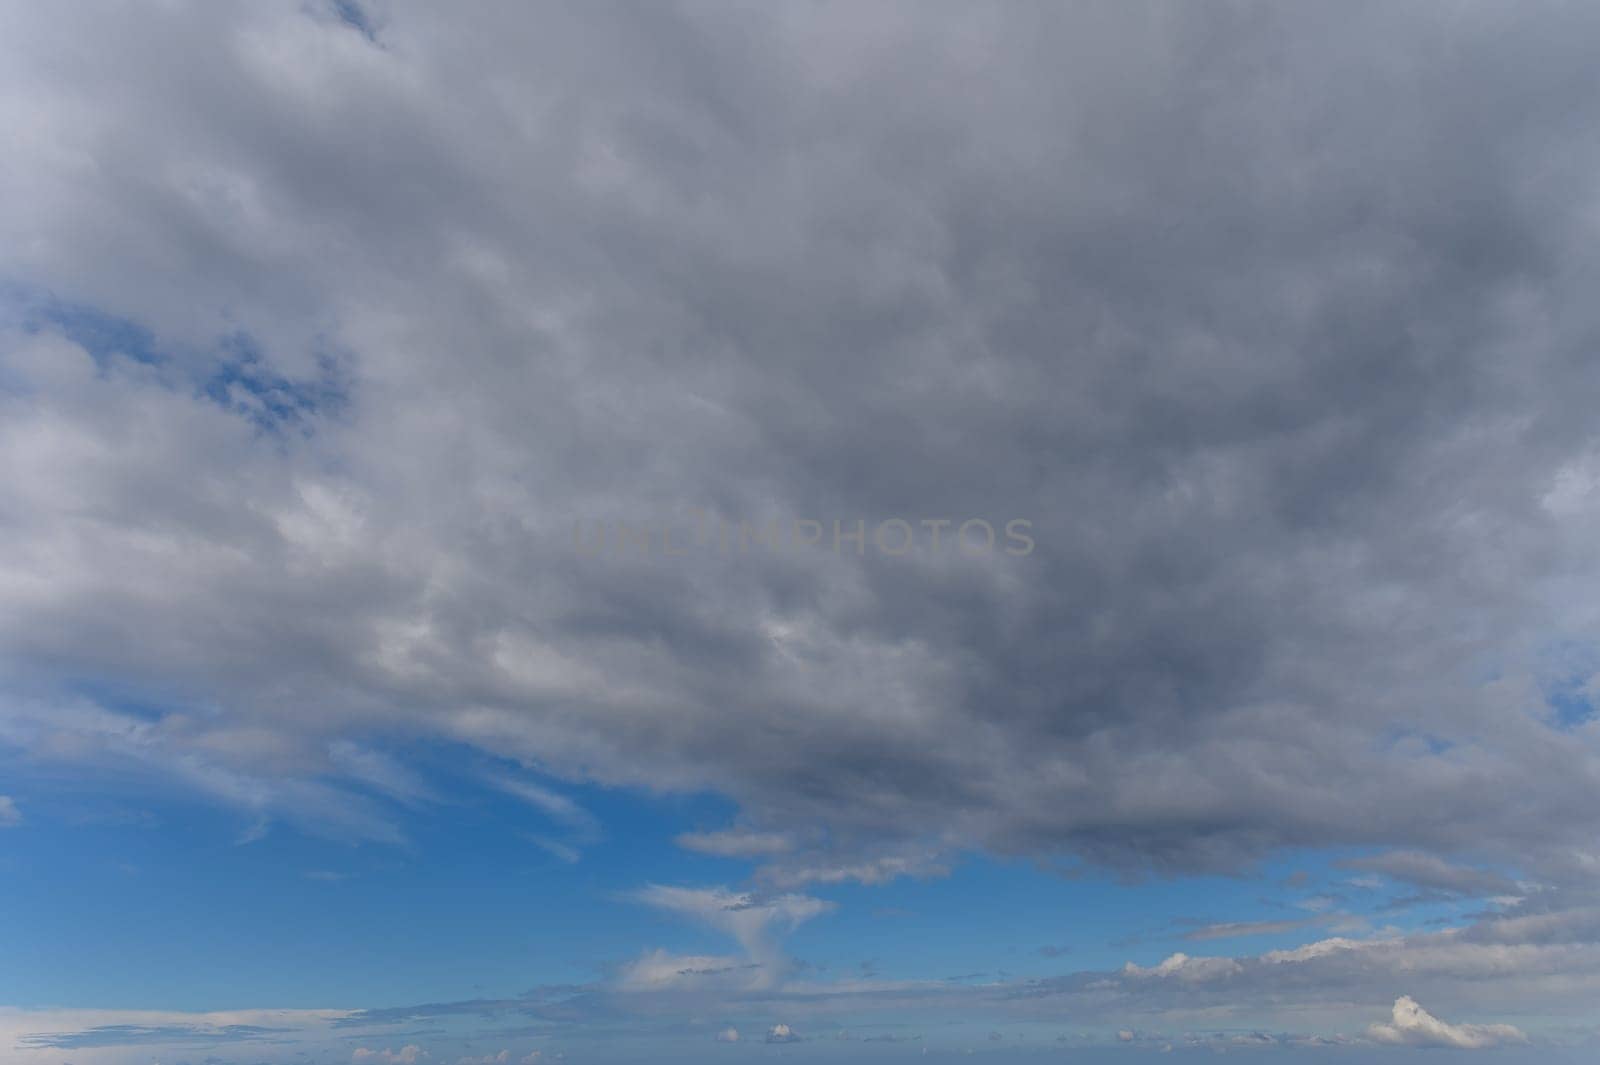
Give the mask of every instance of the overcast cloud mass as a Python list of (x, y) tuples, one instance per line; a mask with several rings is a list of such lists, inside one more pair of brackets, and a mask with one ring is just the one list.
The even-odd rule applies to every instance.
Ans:
[[(1600, 991), (1600, 595), (1600, 64), (1600, 9), (1561, 3), (420, 4), (401, 0), (169, 3), (0, 4), (0, 801), (0, 875), (20, 883), (44, 868), (27, 838), (71, 850), (70, 810), (95, 799), (223, 812), (222, 850), (301, 836), (427, 865), (418, 819), (457, 817), (463, 776), (524, 812), (553, 876), (577, 876), (617, 827), (580, 794), (722, 805), (657, 833), (687, 861), (732, 863), (721, 881), (657, 871), (600, 882), (604, 904), (708, 939), (643, 941), (575, 983), (418, 1007), (353, 986), (341, 1000), (198, 1003), (200, 997), (32, 995), (22, 970), (0, 988), (4, 1061), (539, 1062), (663, 1060), (775, 1055), (854, 1062), (975, 1047), (980, 1055), (1140, 1055), (1251, 1046), (1319, 1061), (1404, 1061), (1416, 1046), (1588, 1061)], [(1047, 972), (885, 976), (810, 967), (789, 940), (888, 894), (991, 862), (1059, 889), (1251, 876), (1305, 853), (1334, 869), (1347, 896), (1210, 916), (1186, 950), (1108, 965), (1050, 953)], [(911, 550), (886, 551), (872, 531), (895, 518), (911, 526)], [(988, 551), (956, 536), (970, 518), (996, 531)], [(820, 544), (789, 544), (796, 520), (818, 523)], [(1348, 899), (1389, 884), (1390, 910)], [(941, 1043), (929, 1017), (972, 1024)], [(740, 522), (785, 542), (740, 544)], [(649, 544), (606, 542), (621, 521)], [(1271, 949), (1214, 941), (1273, 934)]]

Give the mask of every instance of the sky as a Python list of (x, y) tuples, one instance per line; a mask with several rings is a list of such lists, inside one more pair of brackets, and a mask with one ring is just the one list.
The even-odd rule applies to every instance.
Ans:
[(0, 935), (0, 1063), (23, 1065), (543, 1065), (547, 1063), (1252, 1060), (1304, 1063), (1591, 1062), (1600, 1046), (1600, 346), (1600, 8), (1580, 3), (890, 2), (428, 4), (409, 0), (162, 0), (0, 4)]

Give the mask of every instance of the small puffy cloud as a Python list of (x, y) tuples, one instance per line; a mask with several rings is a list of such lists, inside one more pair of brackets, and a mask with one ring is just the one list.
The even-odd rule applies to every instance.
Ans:
[(1118, 1030), (1117, 1036), (1118, 1040), (1125, 1043), (1132, 1042), (1135, 1037), (1134, 1032), (1128, 1029)]
[(355, 1065), (415, 1065), (429, 1057), (428, 1052), (413, 1044), (408, 1044), (397, 1050), (385, 1048), (376, 1050), (360, 1047), (353, 1051), (351, 1059)]
[(13, 827), (21, 824), (23, 819), (21, 814), (12, 798), (8, 796), (0, 795), (0, 828)]
[(498, 1053), (479, 1056), (465, 1056), (457, 1060), (456, 1065), (510, 1065), (515, 1060), (518, 1065), (539, 1065), (543, 1060), (543, 1052), (537, 1050), (531, 1051), (518, 1059), (513, 1059), (511, 1050), (501, 1049)]
[(1174, 979), (1187, 983), (1198, 983), (1235, 976), (1243, 971), (1243, 966), (1235, 959), (1223, 957), (1195, 957), (1179, 952), (1171, 955), (1156, 966), (1147, 968), (1128, 962), (1122, 971), (1125, 976), (1141, 979)]
[(772, 1026), (765, 1038), (766, 1043), (784, 1043), (799, 1042), (801, 1038), (786, 1024), (779, 1023)]
[(740, 1034), (737, 1028), (731, 1026), (715, 1034), (715, 1039), (717, 1042), (730, 1043), (737, 1043), (740, 1039)]
[(1457, 1025), (1446, 1023), (1431, 1015), (1409, 996), (1401, 996), (1393, 1005), (1391, 1022), (1384, 1024), (1372, 1024), (1367, 1035), (1376, 1042), (1394, 1045), (1464, 1049), (1482, 1049), (1506, 1044), (1527, 1042), (1526, 1036), (1516, 1027), (1504, 1024), (1482, 1025)]

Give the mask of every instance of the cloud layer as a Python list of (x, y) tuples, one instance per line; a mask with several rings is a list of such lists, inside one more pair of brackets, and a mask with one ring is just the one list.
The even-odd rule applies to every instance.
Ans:
[[(751, 966), (736, 991), (778, 994), (787, 984), (778, 933), (822, 912), (803, 886), (933, 875), (970, 850), (1140, 871), (1236, 871), (1280, 847), (1383, 850), (1361, 867), (1452, 898), (1537, 895), (1509, 955), (1490, 922), (1451, 937), (1309, 945), (1293, 961), (1177, 956), (1032, 994), (1221, 996), (1264, 974), (1311, 971), (1335, 984), (1392, 956), (1529, 966), (1528, 987), (1591, 988), (1592, 942), (1552, 953), (1539, 927), (1590, 920), (1600, 762), (1591, 696), (1600, 670), (1596, 255), (1600, 11), (1569, 6), (1527, 19), (1501, 5), (574, 5), (551, 7), (283, 3), (13, 5), (0, 16), (0, 297), (0, 752), (18, 763), (196, 794), (238, 810), (247, 836), (278, 820), (329, 836), (404, 844), (408, 812), (446, 798), (401, 752), (416, 741), (465, 747), (558, 832), (540, 844), (571, 860), (599, 831), (590, 813), (529, 775), (731, 799), (735, 821), (680, 837), (686, 850), (759, 862), (758, 892), (649, 888), (640, 899), (726, 931), (739, 955), (643, 955), (624, 988)], [(1029, 521), (1032, 552), (964, 551), (953, 529)], [(647, 528), (645, 546), (580, 551), (574, 529)], [(823, 527), (818, 547), (741, 543), (738, 529)], [(915, 530), (914, 551), (885, 552), (870, 531), (897, 519)], [(36, 806), (0, 797), (0, 826)], [(1382, 1030), (1421, 1032), (1421, 1008)]]
[[(604, 8), (452, 19), (397, 2), (371, 37), (295, 3), (114, 12), (11, 11), (4, 122), (15, 136), (0, 215), (15, 319), (4, 344), (7, 534), (0, 639), (13, 685), (3, 736), (36, 757), (145, 764), (243, 806), (375, 836), (397, 834), (374, 801), (419, 794), (347, 753), (375, 729), (454, 739), (611, 784), (715, 788), (739, 800), (756, 832), (797, 831), (865, 864), (898, 847), (966, 845), (1184, 868), (1221, 868), (1274, 846), (1372, 842), (1569, 864), (1595, 797), (1594, 726), (1552, 712), (1545, 688), (1591, 670), (1595, 451), (1589, 411), (1593, 168), (1579, 130), (1594, 69), (1578, 47), (1587, 13), (1527, 22), (1475, 4), (1443, 23), (1425, 8), (1198, 13), (1185, 7), (771, 12)], [(691, 507), (721, 522), (1028, 518), (1039, 546), (1028, 556), (816, 551), (577, 556), (576, 521), (684, 522)], [(133, 716), (108, 691), (161, 710)]]

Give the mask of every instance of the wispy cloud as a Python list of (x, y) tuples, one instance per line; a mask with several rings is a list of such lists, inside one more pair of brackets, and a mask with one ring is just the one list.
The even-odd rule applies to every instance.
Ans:
[(742, 829), (728, 829), (719, 831), (683, 833), (675, 838), (678, 845), (691, 851), (725, 857), (760, 857), (785, 853), (796, 848), (792, 837), (784, 833), (764, 832)]
[(1184, 938), (1191, 941), (1204, 941), (1265, 935), (1278, 935), (1298, 930), (1314, 922), (1304, 920), (1281, 920), (1277, 921), (1227, 922), (1209, 924), (1185, 932)]
[(540, 811), (554, 822), (577, 833), (583, 838), (592, 839), (598, 835), (600, 828), (598, 820), (571, 798), (530, 780), (501, 775), (491, 778), (491, 782), (502, 791), (519, 799)]
[[(732, 937), (743, 950), (748, 969), (748, 986), (760, 989), (776, 986), (788, 972), (789, 965), (781, 950), (782, 938), (806, 922), (831, 911), (832, 904), (812, 897), (794, 894), (767, 896), (731, 891), (725, 888), (694, 888), (651, 885), (632, 894), (632, 898), (641, 903), (681, 915)], [(729, 967), (717, 959), (713, 967), (720, 969)]]

